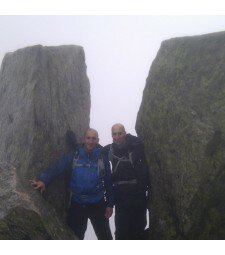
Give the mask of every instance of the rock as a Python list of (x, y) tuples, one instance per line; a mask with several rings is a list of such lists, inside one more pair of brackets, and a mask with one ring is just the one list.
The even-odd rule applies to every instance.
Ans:
[(29, 188), (23, 186), (19, 180), (18, 171), (11, 165), (0, 162), (0, 190), (1, 194), (0, 201), (1, 208), (0, 213), (0, 240), (7, 240), (11, 239), (16, 240), (29, 240), (33, 239), (38, 240), (45, 239), (49, 240), (54, 239), (75, 239), (75, 238), (72, 232), (57, 215), (55, 210), (36, 193), (33, 190), (29, 191)]
[[(6, 190), (8, 195), (0, 197), (0, 238), (4, 239), (1, 229), (3, 225), (7, 229), (12, 219), (19, 218), (17, 224), (24, 227), (30, 219), (37, 218), (37, 222), (40, 226), (40, 233), (28, 233), (30, 229), (24, 229), (24, 237), (28, 239), (70, 239), (73, 235), (66, 230), (62, 230), (60, 235), (52, 232), (60, 232), (61, 226), (65, 220), (67, 203), (67, 178), (66, 173), (56, 179), (53, 183), (49, 185), (43, 199), (39, 193), (30, 187), (29, 180), (34, 178), (68, 151), (65, 141), (65, 135), (68, 130), (75, 131), (78, 142), (81, 142), (84, 131), (89, 127), (90, 103), (90, 87), (86, 72), (86, 66), (83, 48), (78, 46), (45, 47), (38, 45), (18, 50), (13, 53), (7, 53), (3, 60), (0, 73), (0, 153), (1, 171), (0, 180), (2, 190)], [(17, 233), (12, 231), (5, 235), (10, 239), (17, 239)], [(28, 215), (22, 222), (19, 215)], [(46, 219), (49, 219), (49, 227)], [(8, 182), (8, 186), (3, 184)], [(43, 233), (45, 228), (47, 232)]]
[(164, 41), (151, 67), (143, 94), (143, 98), (136, 122), (136, 131), (144, 143), (150, 169), (151, 185), (151, 201), (150, 205), (151, 225), (151, 238), (156, 239), (225, 239), (225, 190), (224, 186), (225, 176), (225, 83), (225, 32), (211, 34), (191, 37), (176, 38)]

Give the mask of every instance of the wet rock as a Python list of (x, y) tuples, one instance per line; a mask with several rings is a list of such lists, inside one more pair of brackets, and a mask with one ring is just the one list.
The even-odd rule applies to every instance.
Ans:
[[(67, 178), (66, 173), (60, 176), (49, 186), (43, 200), (38, 192), (30, 188), (29, 179), (36, 177), (46, 168), (60, 158), (68, 149), (65, 142), (65, 135), (68, 130), (74, 130), (78, 141), (81, 142), (84, 131), (89, 126), (90, 104), (90, 87), (86, 72), (85, 58), (83, 48), (79, 46), (69, 46), (45, 47), (38, 45), (18, 50), (12, 53), (7, 53), (3, 60), (0, 73), (0, 161), (2, 162), (0, 180), (2, 184), (1, 189), (9, 195), (0, 197), (0, 234), (3, 239), (1, 228), (3, 225), (8, 228), (12, 219), (17, 218), (24, 213), (28, 218), (24, 219), (24, 224), (38, 215), (40, 224), (40, 235), (34, 233), (30, 235), (31, 239), (58, 239), (68, 239), (71, 234), (66, 233), (54, 236), (47, 226), (46, 219), (54, 218), (55, 223), (51, 220), (51, 229), (60, 228), (61, 220), (65, 222), (67, 202)], [(11, 232), (6, 237), (12, 239), (18, 235)], [(23, 236), (30, 239), (26, 232)], [(20, 227), (23, 221), (18, 221)], [(48, 231), (43, 234), (45, 227)], [(3, 184), (8, 182), (8, 186)], [(48, 208), (47, 212), (44, 208)], [(61, 219), (57, 218), (57, 214)]]
[(151, 183), (151, 238), (158, 239), (225, 239), (225, 208), (224, 204), (225, 198), (224, 178), (225, 172), (225, 92), (225, 32), (211, 34), (171, 39), (163, 42), (155, 60), (152, 65), (147, 79), (142, 102), (138, 115), (136, 126), (137, 132), (145, 144), (146, 153), (150, 167)]

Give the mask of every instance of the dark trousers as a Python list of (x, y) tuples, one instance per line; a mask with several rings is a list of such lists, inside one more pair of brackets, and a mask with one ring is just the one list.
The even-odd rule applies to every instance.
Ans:
[(106, 208), (105, 201), (102, 199), (99, 203), (91, 205), (83, 205), (73, 202), (71, 204), (68, 214), (68, 224), (72, 229), (74, 233), (78, 238), (82, 240), (84, 239), (84, 235), (87, 228), (87, 224), (89, 218), (90, 219), (96, 235), (99, 240), (110, 240), (112, 239), (112, 235), (110, 230), (109, 221), (109, 220), (105, 218), (105, 210)]
[(145, 194), (139, 194), (141, 195), (129, 196), (121, 198), (118, 199), (115, 206), (115, 226), (116, 230), (115, 233), (115, 239), (118, 240), (141, 240), (146, 239), (145, 226), (146, 228), (147, 222), (147, 215), (146, 217), (147, 209), (147, 199)]

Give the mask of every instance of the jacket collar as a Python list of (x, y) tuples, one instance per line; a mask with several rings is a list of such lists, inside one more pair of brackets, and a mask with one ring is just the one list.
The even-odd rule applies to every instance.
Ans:
[(100, 149), (99, 147), (95, 147), (93, 151), (90, 154), (86, 151), (84, 146), (83, 146), (79, 148), (79, 153), (80, 157), (86, 159), (95, 160), (99, 158), (100, 153)]

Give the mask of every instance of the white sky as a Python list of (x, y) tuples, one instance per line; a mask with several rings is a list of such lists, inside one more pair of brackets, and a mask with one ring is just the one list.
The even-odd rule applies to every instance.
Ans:
[(0, 16), (0, 62), (6, 52), (10, 52), (23, 47), (39, 44), (46, 46), (74, 44), (83, 46), (85, 51), (87, 68), (87, 74), (89, 78), (91, 87), (91, 121), (90, 126), (98, 130), (100, 137), (100, 143), (104, 145), (111, 142), (110, 128), (115, 123), (120, 122), (124, 124), (128, 132), (135, 134), (135, 125), (137, 113), (142, 99), (142, 94), (151, 64), (155, 57), (162, 41), (174, 37), (195, 35), (220, 31), (225, 31), (225, 16), (145, 16), (84, 16), (79, 15), (75, 16)]
[[(111, 125), (116, 122), (123, 122), (128, 132), (135, 134), (134, 128), (137, 114), (142, 98), (142, 94), (151, 64), (155, 57), (162, 41), (173, 37), (190, 36), (220, 31), (225, 31), (225, 11), (223, 0), (191, 0), (187, 1), (179, 0), (160, 0), (154, 1), (148, 0), (116, 0), (112, 1), (102, 0), (85, 0), (81, 2), (76, 0), (10, 0), (4, 1), (0, 0), (0, 14), (32, 14), (46, 14), (51, 16), (0, 16), (0, 62), (6, 52), (11, 52), (23, 47), (39, 44), (45, 46), (73, 44), (83, 46), (85, 51), (87, 68), (87, 74), (89, 78), (91, 87), (91, 126), (99, 131), (101, 145), (104, 145), (111, 142), (110, 131)], [(182, 254), (190, 254), (192, 246), (200, 252), (204, 247), (204, 253), (209, 254), (218, 250), (218, 243), (208, 242), (197, 244), (180, 242), (175, 244), (170, 242), (159, 243), (155, 240), (150, 243), (137, 242), (121, 243), (115, 242), (109, 247), (106, 241), (100, 253), (112, 253), (116, 247), (118, 253), (125, 252), (136, 254), (143, 252), (142, 248), (147, 249), (147, 252), (176, 254), (180, 254), (182, 248)], [(78, 250), (84, 254), (99, 251), (100, 246), (92, 242), (90, 246), (76, 241), (76, 249), (71, 241), (66, 243), (54, 242), (54, 250), (55, 254), (70, 253)], [(36, 249), (36, 243), (32, 243), (32, 247), (25, 245), (21, 242), (16, 244), (26, 253), (39, 254), (41, 249)], [(52, 16), (54, 14), (66, 15), (68, 16)], [(8, 243), (4, 243), (5, 247), (9, 250)], [(89, 231), (89, 239), (94, 235)], [(95, 16), (81, 16), (81, 14), (91, 15)], [(113, 16), (121, 13), (124, 16)], [(196, 16), (183, 16), (185, 15), (198, 15)], [(133, 14), (140, 16), (129, 16)], [(162, 14), (156, 17), (155, 14)]]

